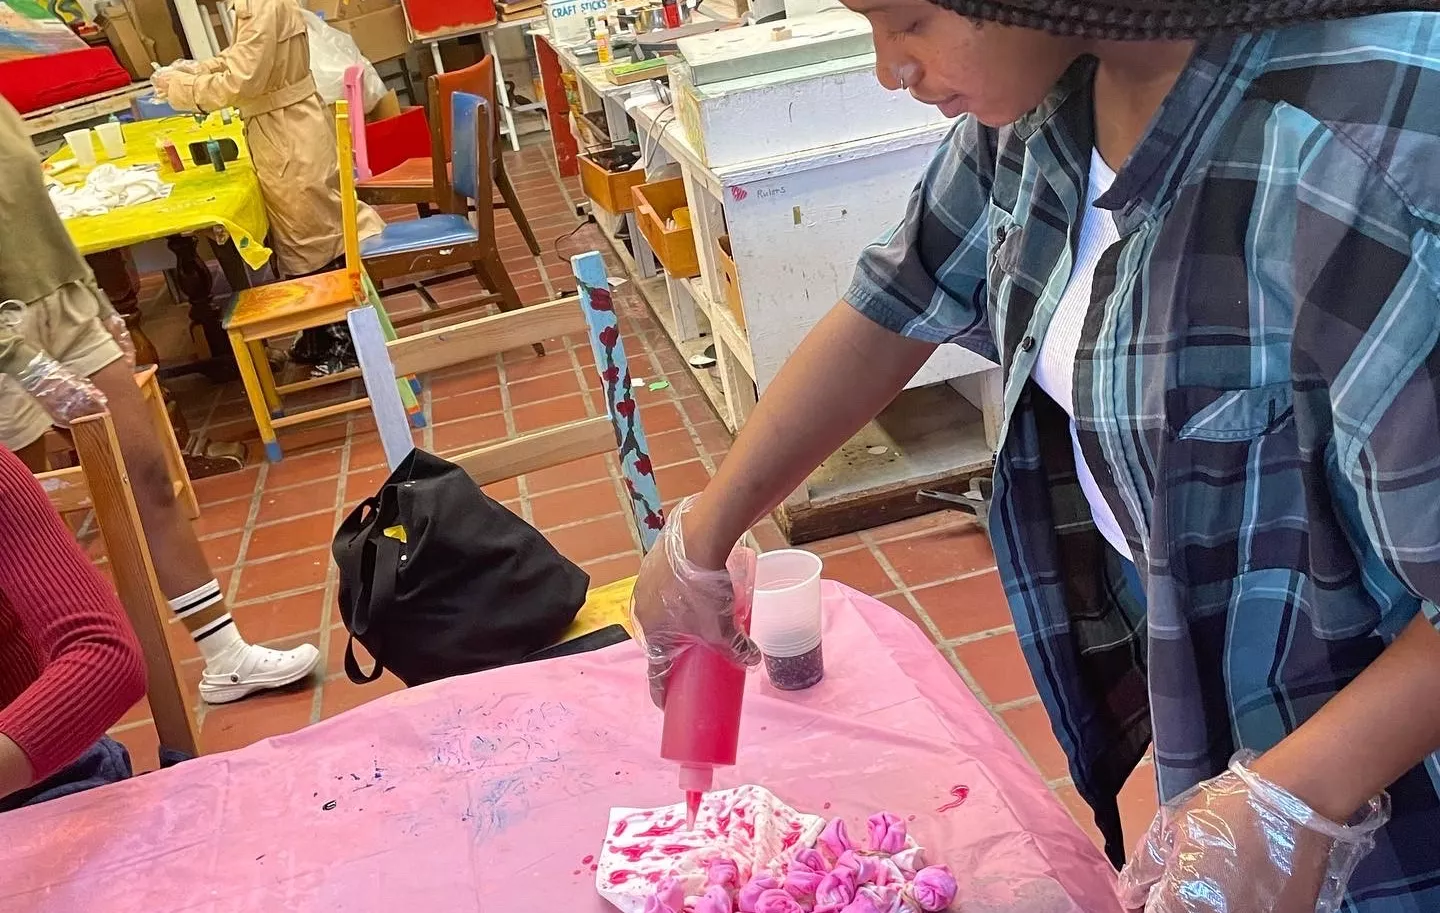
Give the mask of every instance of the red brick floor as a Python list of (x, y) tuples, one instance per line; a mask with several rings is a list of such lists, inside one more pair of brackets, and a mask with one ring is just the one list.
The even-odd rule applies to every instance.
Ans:
[[(327, 659), (323, 669), (301, 687), (221, 707), (197, 707), (206, 752), (231, 749), (316, 722), (401, 687), (390, 675), (369, 686), (352, 686), (342, 671), (345, 637), (336, 606), (337, 579), (327, 549), (333, 531), (352, 506), (375, 490), (387, 473), (372, 421), (358, 416), (281, 435), (286, 459), (197, 483), (204, 511), (195, 525), (247, 639), (276, 646), (315, 642)], [(1077, 794), (1021, 656), (987, 539), (969, 520), (952, 514), (937, 514), (810, 546), (825, 558), (828, 575), (882, 600), (916, 622), (1037, 767), (1059, 797), (1093, 837), (1089, 814)], [(422, 404), (432, 423), (416, 437), (421, 446), (442, 453), (598, 413), (603, 408), (587, 342), (579, 338), (554, 341), (543, 359), (526, 350), (426, 377)], [(541, 529), (562, 552), (585, 568), (597, 586), (635, 574), (640, 556), (613, 457), (596, 457), (489, 486), (489, 493)], [(657, 323), (626, 285), (617, 290), (617, 306), (634, 377), (669, 380), (668, 390), (638, 389), (663, 497), (668, 503), (703, 487), (731, 442)], [(543, 301), (573, 288), (567, 256), (604, 245), (591, 228), (577, 232), (572, 201), (581, 198), (577, 180), (555, 177), (547, 144), (508, 154), (511, 173), (543, 246), (543, 257), (532, 258), (507, 214), (496, 212), (501, 253), (525, 302)], [(260, 456), (256, 431), (237, 383), (220, 388), (198, 383), (178, 390), (191, 428), (218, 440), (249, 440), (254, 460)], [(1140, 767), (1121, 800), (1128, 836), (1137, 839), (1155, 808), (1153, 773), (1148, 763)], [(143, 702), (111, 732), (130, 747), (139, 768), (154, 767), (156, 738)], [(173, 625), (184, 674), (193, 688), (202, 670), (193, 647)], [(769, 521), (755, 532), (764, 548), (784, 544)], [(441, 289), (441, 298), (466, 293), (468, 280)], [(395, 301), (390, 310), (403, 313), (417, 304)], [(318, 392), (316, 402), (355, 390)], [(387, 218), (409, 218), (405, 209), (391, 209)], [(611, 275), (624, 275), (612, 258)]]

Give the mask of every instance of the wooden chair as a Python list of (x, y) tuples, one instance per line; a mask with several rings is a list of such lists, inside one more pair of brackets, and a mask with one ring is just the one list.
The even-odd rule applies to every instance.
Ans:
[(506, 170), (503, 155), (499, 154), (500, 138), (499, 119), (493, 116), (496, 111), (496, 69), (494, 57), (487, 56), (476, 64), (460, 70), (428, 77), (427, 88), (432, 140), (431, 158), (411, 158), (394, 167), (358, 182), (357, 189), (361, 199), (372, 204), (410, 203), (419, 206), (423, 215), (429, 205), (442, 207), (449, 194), (451, 159), (451, 97), (458, 91), (483, 97), (492, 115), (491, 145), (498, 151), (493, 157), (492, 179), (503, 200), (495, 203), (490, 193), (476, 199), (476, 207), (489, 200), (494, 209), (509, 209), (533, 256), (541, 256), (541, 250)]
[[(377, 312), (367, 306), (351, 312), (348, 319), (388, 463), (393, 471), (413, 448), (402, 401), (393, 393), (396, 374), (419, 374), (481, 359), (549, 338), (587, 333), (605, 392), (608, 413), (512, 438), (506, 441), (444, 456), (464, 469), (481, 486), (597, 454), (616, 451), (626, 482), (632, 515), (644, 550), (652, 547), (664, 522), (661, 503), (614, 309), (603, 260), (597, 252), (572, 257), (579, 295), (509, 313), (481, 318), (405, 338), (386, 340)], [(629, 624), (626, 614), (633, 579), (592, 591), (585, 607), (564, 639), (572, 639), (611, 623)]]
[[(497, 250), (492, 209), (477, 204), (472, 221), (466, 199), (484, 200), (480, 195), (490, 193), (484, 176), (493, 157), (493, 108), (478, 96), (458, 91), (450, 96), (453, 127), (451, 135), (453, 175), (450, 198), (442, 204), (443, 213), (427, 218), (389, 224), (381, 234), (360, 242), (359, 251), (366, 273), (377, 282), (467, 265), (488, 292), (442, 306), (427, 296), (430, 309), (395, 321), (396, 326), (447, 317), (494, 302), (505, 312), (523, 307)], [(354, 177), (350, 169), (341, 168), (341, 193), (347, 238), (354, 230)], [(350, 162), (348, 130), (339, 132), (341, 162)], [(400, 290), (389, 287), (387, 295)]]
[[(198, 733), (165, 632), (170, 610), (156, 579), (153, 562), (110, 414), (105, 413), (76, 420), (70, 428), (80, 466), (36, 475), (58, 513), (92, 508), (110, 562), (116, 589), (141, 645), (147, 672), (147, 695), (161, 747), (180, 751), (192, 756), (200, 755)], [(163, 408), (152, 367), (141, 387), (147, 390), (147, 401), (156, 403), (171, 447), (178, 461), (179, 452)], [(179, 463), (180, 478), (175, 478), (183, 503), (194, 517), (194, 495)], [(167, 450), (167, 462), (173, 474), (177, 470)]]
[[(276, 431), (369, 408), (364, 397), (292, 413), (282, 404), (284, 395), (349, 381), (359, 376), (357, 368), (277, 386), (269, 362), (264, 341), (343, 321), (350, 310), (363, 302), (375, 306), (390, 335), (395, 333), (363, 269), (350, 161), (349, 123), (345, 103), (337, 103), (336, 129), (341, 153), (342, 221), (345, 243), (345, 268), (241, 290), (235, 298), (225, 324), (246, 393), (268, 460), (277, 461), (283, 457)], [(408, 382), (400, 392), (414, 423), (423, 424), (414, 390)]]

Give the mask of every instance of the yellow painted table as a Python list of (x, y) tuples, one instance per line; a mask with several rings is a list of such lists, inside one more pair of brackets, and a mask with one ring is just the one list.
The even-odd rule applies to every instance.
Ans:
[[(138, 244), (164, 238), (177, 259), (176, 281), (188, 301), (201, 368), (216, 377), (233, 376), (234, 365), (219, 310), (213, 303), (212, 278), (196, 249), (194, 234), (219, 228), (231, 242), (212, 246), (233, 288), (250, 285), (244, 266), (257, 270), (270, 260), (271, 252), (264, 244), (269, 228), (265, 205), (237, 116), (228, 124), (214, 113), (201, 125), (190, 115), (125, 124), (126, 156), (107, 163), (122, 167), (157, 163), (156, 139), (170, 138), (187, 167), (179, 174), (161, 174), (174, 188), (167, 198), (117, 209), (104, 215), (75, 217), (64, 222), (77, 248), (90, 260), (101, 284), (126, 320), (138, 346), (150, 346), (139, 324), (138, 285), (123, 249)], [(189, 149), (190, 142), (226, 138), (239, 146), (240, 156), (219, 173), (210, 165), (194, 166)], [(82, 183), (90, 169), (72, 167), (50, 176), (68, 185)], [(47, 160), (47, 175), (55, 162), (73, 157), (66, 145)]]
[[(82, 216), (66, 220), (66, 228), (82, 254), (92, 254), (176, 235), (217, 227), (225, 229), (245, 263), (257, 269), (267, 262), (272, 252), (262, 244), (269, 229), (266, 211), (238, 118), (225, 125), (218, 115), (211, 115), (203, 127), (187, 116), (144, 121), (123, 125), (127, 146), (124, 158), (107, 162), (121, 168), (144, 164), (157, 164), (156, 140), (168, 137), (174, 142), (187, 166), (184, 172), (163, 176), (174, 188), (167, 198), (122, 208), (100, 216)], [(239, 146), (240, 156), (219, 173), (210, 166), (196, 166), (190, 161), (188, 145), (195, 140), (230, 138)], [(67, 185), (81, 184), (90, 170), (73, 167), (53, 176)], [(72, 158), (68, 146), (64, 146), (46, 162)]]

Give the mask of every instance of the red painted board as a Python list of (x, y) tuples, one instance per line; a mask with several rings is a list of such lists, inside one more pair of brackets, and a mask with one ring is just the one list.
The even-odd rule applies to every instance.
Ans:
[(498, 21), (494, 0), (401, 0), (414, 41), (423, 41), (475, 31)]

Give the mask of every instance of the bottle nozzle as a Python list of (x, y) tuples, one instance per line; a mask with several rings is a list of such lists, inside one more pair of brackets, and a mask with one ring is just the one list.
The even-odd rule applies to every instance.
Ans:
[(693, 830), (703, 795), (713, 787), (714, 767), (707, 765), (681, 764), (678, 784), (686, 792), (687, 816), (687, 830)]

